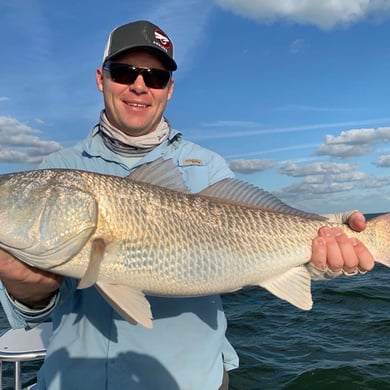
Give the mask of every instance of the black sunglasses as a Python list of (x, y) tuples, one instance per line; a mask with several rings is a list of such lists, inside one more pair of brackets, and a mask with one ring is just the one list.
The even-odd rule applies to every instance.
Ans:
[(164, 89), (167, 85), (171, 77), (171, 72), (166, 70), (159, 69), (153, 68), (146, 68), (136, 67), (132, 65), (120, 63), (110, 62), (109, 61), (104, 64), (103, 69), (110, 72), (111, 78), (115, 83), (131, 85), (141, 73), (145, 84), (148, 88), (159, 89)]

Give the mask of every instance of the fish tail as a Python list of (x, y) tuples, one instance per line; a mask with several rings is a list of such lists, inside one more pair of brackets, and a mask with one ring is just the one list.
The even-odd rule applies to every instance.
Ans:
[[(378, 216), (371, 219), (367, 222), (367, 232), (374, 232), (375, 239), (375, 243), (372, 249), (369, 244), (367, 246), (370, 250), (374, 257), (376, 262), (380, 263), (390, 268), (390, 213), (386, 213)], [(366, 243), (363, 239), (363, 243), (367, 244)]]

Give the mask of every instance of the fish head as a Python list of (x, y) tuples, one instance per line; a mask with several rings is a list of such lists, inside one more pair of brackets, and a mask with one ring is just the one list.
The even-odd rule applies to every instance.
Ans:
[(46, 269), (60, 265), (76, 255), (83, 247), (96, 228), (97, 220), (97, 203), (91, 193), (71, 184), (60, 170), (39, 170), (0, 176), (0, 247), (8, 251), (21, 260), (31, 265)]

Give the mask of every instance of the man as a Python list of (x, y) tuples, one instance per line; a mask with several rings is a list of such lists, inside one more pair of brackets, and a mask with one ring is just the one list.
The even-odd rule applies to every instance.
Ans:
[[(47, 356), (38, 376), (38, 383), (33, 389), (94, 389), (115, 389), (214, 390), (228, 388), (226, 371), (238, 367), (238, 357), (225, 337), (226, 321), (219, 296), (180, 298), (149, 297), (154, 317), (152, 330), (129, 323), (121, 318), (93, 287), (77, 291), (78, 281), (30, 268), (1, 250), (0, 257), (1, 301), (12, 327), (31, 327), (51, 316), (54, 330)], [(102, 67), (97, 69), (96, 76), (97, 87), (103, 93), (104, 107), (99, 122), (82, 142), (69, 149), (62, 150), (50, 156), (41, 164), (40, 168), (63, 168), (80, 169), (125, 177), (138, 167), (161, 157), (171, 158), (178, 167), (191, 191), (196, 192), (224, 178), (233, 176), (225, 161), (218, 155), (183, 139), (181, 133), (173, 130), (163, 115), (167, 103), (173, 94), (174, 84), (172, 73), (177, 67), (173, 57), (173, 48), (169, 37), (158, 27), (146, 21), (139, 21), (118, 27), (110, 34), (104, 54)], [(357, 240), (351, 240), (337, 230), (324, 227), (313, 242), (312, 265), (314, 272), (320, 274), (336, 272), (354, 273), (358, 269), (366, 272), (373, 267), (373, 259), (365, 247)], [(349, 222), (354, 229), (361, 230), (365, 227), (364, 217), (358, 212), (351, 214)]]

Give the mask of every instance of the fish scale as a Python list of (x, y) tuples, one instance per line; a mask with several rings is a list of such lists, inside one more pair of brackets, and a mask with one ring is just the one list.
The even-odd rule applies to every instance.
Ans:
[[(162, 296), (202, 296), (234, 291), (248, 285), (262, 286), (279, 297), (303, 309), (311, 309), (310, 275), (306, 265), (310, 257), (312, 240), (321, 226), (331, 224), (322, 217), (294, 209), (261, 190), (231, 178), (215, 184), (199, 194), (189, 194), (172, 161), (158, 160), (126, 178), (73, 170), (42, 170), (0, 175), (0, 246), (32, 266), (80, 279), (80, 287), (84, 288), (95, 284), (104, 297), (127, 319), (137, 321), (148, 327), (152, 326), (150, 309), (144, 294)], [(361, 239), (374, 255), (377, 260), (389, 266), (390, 217), (386, 214), (369, 221), (366, 231), (352, 234)], [(150, 171), (155, 179), (161, 177), (173, 183), (174, 189), (163, 187), (164, 183), (147, 183)], [(348, 235), (352, 233), (347, 226), (339, 224)]]

